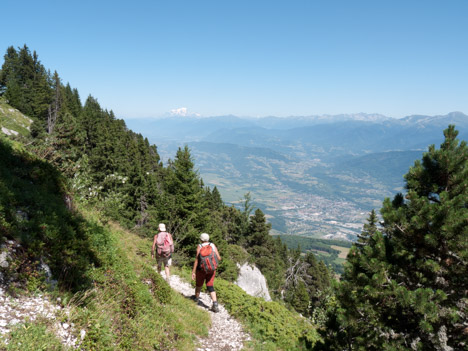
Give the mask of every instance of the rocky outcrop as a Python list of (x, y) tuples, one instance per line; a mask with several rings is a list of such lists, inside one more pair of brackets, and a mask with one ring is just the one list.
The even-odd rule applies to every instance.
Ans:
[(16, 131), (8, 129), (9, 128), (2, 127), (1, 130), (4, 134), (9, 135), (17, 135), (20, 134)]
[[(9, 334), (16, 325), (28, 322), (33, 322), (39, 319), (45, 319), (49, 320), (50, 327), (65, 347), (75, 349), (79, 347), (86, 335), (86, 331), (82, 328), (79, 338), (73, 323), (67, 323), (70, 313), (69, 307), (62, 307), (60, 298), (55, 302), (50, 300), (49, 296), (36, 293), (34, 296), (17, 296), (17, 293), (23, 289), (26, 282), (19, 278), (20, 275), (19, 266), (29, 268), (28, 272), (37, 271), (38, 276), (44, 276), (47, 287), (54, 289), (57, 283), (53, 278), (50, 268), (42, 259), (38, 262), (31, 262), (27, 257), (24, 250), (19, 243), (13, 240), (7, 240), (0, 244), (0, 335), (5, 343), (9, 343)], [(11, 296), (6, 292), (13, 287), (17, 289), (15, 296)]]
[(237, 280), (235, 284), (242, 288), (246, 293), (252, 296), (264, 298), (267, 301), (272, 301), (268, 289), (266, 279), (258, 268), (247, 263), (242, 265), (242, 266), (238, 264), (239, 270), (239, 275)]
[[(68, 308), (64, 308), (57, 304), (53, 303), (50, 299), (43, 295), (14, 297), (8, 295), (5, 291), (4, 287), (0, 286), (0, 336), (2, 336), (4, 342), (8, 343), (8, 335), (15, 325), (27, 322), (33, 322), (40, 318), (44, 318), (53, 321), (50, 322), (52, 330), (66, 348), (79, 348), (80, 344), (86, 336), (86, 331), (82, 329), (79, 337), (76, 336), (77, 332), (75, 329), (74, 324), (61, 321), (62, 320), (67, 320), (70, 313)], [(60, 299), (56, 302), (60, 303)]]

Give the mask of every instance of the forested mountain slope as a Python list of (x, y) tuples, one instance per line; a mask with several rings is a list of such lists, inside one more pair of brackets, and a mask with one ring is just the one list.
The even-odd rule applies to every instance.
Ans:
[[(11, 130), (22, 127), (23, 133), (8, 135), (13, 144), (2, 137), (0, 231), (3, 240), (17, 241), (24, 247), (28, 270), (42, 262), (49, 265), (54, 279), (58, 280), (57, 293), (73, 296), (104, 294), (102, 300), (119, 307), (95, 322), (96, 331), (86, 328), (85, 348), (129, 349), (134, 343), (140, 349), (165, 348), (166, 344), (183, 350), (195, 341), (191, 335), (203, 333), (203, 327), (188, 327), (162, 319), (153, 323), (160, 313), (152, 313), (159, 304), (168, 304), (172, 294), (150, 267), (148, 252), (157, 223), (164, 222), (174, 238), (177, 249), (173, 259), (177, 267), (191, 267), (199, 233), (208, 231), (224, 257), (218, 270), (220, 286), (223, 278), (232, 282), (237, 276), (237, 263), (251, 262), (259, 267), (267, 278), (271, 294), (280, 302), (265, 306), (261, 303), (248, 300), (238, 289), (233, 296), (229, 287), (220, 295), (220, 300), (229, 303), (230, 299), (256, 305), (263, 311), (271, 308), (272, 314), (264, 312), (260, 321), (257, 308), (239, 314), (252, 329), (257, 341), (286, 349), (311, 347), (317, 339), (314, 325), (285, 308), (295, 308), (306, 315), (310, 315), (309, 298), (318, 294), (318, 285), (311, 279), (306, 285), (307, 271), (293, 281), (285, 280), (288, 271), (298, 260), (313, 270), (314, 261), (307, 262), (269, 235), (269, 225), (261, 210), (253, 208), (247, 194), (242, 211), (224, 204), (217, 189), (205, 187), (196, 170), (188, 148), (180, 148), (166, 167), (160, 161), (156, 146), (149, 144), (148, 140), (128, 129), (123, 121), (116, 119), (112, 111), (103, 110), (96, 99), (90, 96), (82, 103), (77, 90), (62, 84), (57, 72), (51, 73), (42, 66), (37, 55), (24, 48), (8, 48), (0, 75), (0, 91), (2, 95), (1, 124)], [(6, 280), (8, 287), (15, 285), (18, 291), (34, 291), (46, 289), (49, 285), (40, 272), (33, 274), (43, 277), (32, 283), (20, 268), (11, 272), (12, 281)], [(138, 235), (141, 247), (131, 255), (120, 243), (122, 237), (104, 224), (108, 221), (116, 221), (133, 236)], [(148, 325), (166, 323), (180, 332), (167, 330), (170, 339), (163, 341), (159, 336), (144, 330)], [(24, 125), (4, 111), (15, 111), (33, 124)], [(278, 316), (289, 321), (294, 333), (279, 326)], [(324, 278), (320, 289), (327, 289), (330, 283), (329, 272), (321, 272)], [(111, 290), (122, 289), (122, 295), (110, 298)], [(300, 288), (302, 303), (297, 303), (294, 292)], [(83, 304), (85, 310), (91, 309), (86, 298)], [(180, 310), (190, 311), (183, 303)], [(188, 318), (187, 323), (200, 324)], [(170, 318), (186, 320), (183, 316)], [(160, 340), (150, 344), (148, 339)], [(139, 327), (143, 335), (136, 335)], [(134, 323), (130, 329), (125, 323)], [(114, 324), (115, 318), (123, 321)]]
[[(432, 145), (405, 175), (405, 191), (383, 201), (382, 220), (372, 210), (356, 243), (352, 245), (341, 281), (333, 282), (327, 269), (310, 253), (302, 256), (299, 249), (289, 251), (280, 239), (269, 236), (270, 226), (262, 210), (253, 208), (250, 195), (246, 194), (240, 208), (225, 205), (216, 187), (207, 188), (196, 170), (189, 148), (180, 148), (166, 166), (160, 160), (158, 149), (142, 136), (129, 130), (123, 121), (116, 119), (112, 111), (103, 110), (96, 99), (90, 96), (83, 105), (77, 90), (62, 84), (58, 73), (52, 74), (42, 66), (37, 55), (24, 48), (8, 48), (0, 74), (0, 92), (9, 112), (17, 110), (33, 121), (30, 128), (22, 122), (22, 133), (0, 136), (0, 230), (2, 249), (2, 280), (12, 295), (39, 292), (59, 296), (70, 312), (63, 317), (84, 334), (81, 343), (83, 349), (172, 349), (187, 350), (195, 348), (196, 336), (206, 334), (207, 316), (193, 310), (190, 302), (173, 293), (152, 267), (148, 252), (156, 224), (163, 221), (173, 234), (177, 249), (173, 259), (184, 275), (184, 267), (191, 267), (199, 233), (208, 231), (223, 255), (217, 286), (220, 299), (254, 336), (253, 349), (284, 350), (311, 349), (318, 350), (466, 350), (468, 346), (467, 312), (468, 271), (468, 146), (458, 140), (458, 132), (454, 126), (446, 128), (440, 149)], [(237, 263), (256, 263), (266, 276), (271, 294), (276, 301), (267, 303), (247, 295), (230, 283), (237, 275)], [(24, 325), (10, 335), (9, 349), (34, 349), (39, 341), (59, 345), (49, 330), (50, 322), (44, 320)], [(2, 108), (0, 121), (7, 130), (16, 130), (14, 119), (7, 116)], [(43, 264), (50, 266), (52, 278), (39, 268)], [(4, 242), (21, 245), (14, 251)]]
[(450, 124), (456, 124), (460, 139), (468, 139), (468, 116), (460, 112), (453, 112), (445, 115), (433, 116), (414, 116), (398, 119), (377, 115), (362, 114), (311, 116), (281, 118), (275, 117), (256, 118), (228, 116), (210, 117), (205, 118), (184, 116), (148, 119), (128, 119), (128, 123), (134, 130), (144, 132), (150, 141), (158, 143), (160, 156), (163, 160), (170, 159), (180, 145), (188, 145), (205, 183), (210, 186), (216, 186), (226, 202), (236, 205), (244, 193), (251, 192), (253, 201), (267, 215), (275, 233), (354, 241), (362, 228), (362, 223), (370, 210), (378, 208), (385, 197), (392, 197), (404, 188), (404, 175), (415, 159), (420, 158), (428, 145), (441, 143), (444, 139), (441, 131)]
[[(151, 241), (108, 221), (108, 216), (81, 204), (72, 202), (66, 178), (50, 164), (27, 152), (21, 144), (9, 141), (0, 135), (0, 223), (2, 251), (8, 255), (8, 266), (1, 269), (1, 287), (13, 294), (28, 294), (40, 292), (60, 298), (62, 307), (68, 312), (62, 316), (62, 322), (73, 326), (72, 334), (78, 341), (74, 346), (87, 350), (137, 349), (141, 350), (164, 349), (190, 350), (195, 348), (197, 335), (201, 337), (206, 334), (209, 320), (204, 312), (200, 312), (191, 301), (185, 299), (172, 291), (167, 284), (153, 269), (149, 255)], [(276, 302), (267, 302), (248, 296), (238, 287), (219, 278), (217, 282), (220, 300), (230, 312), (248, 326), (253, 338), (248, 347), (254, 349), (296, 349), (313, 345), (318, 338), (313, 324)], [(43, 318), (38, 322), (26, 322), (24, 330), (20, 324), (6, 339), (10, 348), (18, 346), (22, 350), (36, 350), (38, 341), (47, 349), (60, 349), (61, 344), (53, 331), (55, 321)], [(16, 242), (21, 251), (7, 251), (5, 241)], [(52, 270), (54, 282), (50, 280), (46, 272), (38, 268), (45, 264)], [(264, 311), (260, 317), (258, 308)], [(282, 325), (287, 320), (287, 328)]]

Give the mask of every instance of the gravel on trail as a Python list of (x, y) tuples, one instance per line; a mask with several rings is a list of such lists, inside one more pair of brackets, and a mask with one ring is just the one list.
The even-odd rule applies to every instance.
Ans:
[(54, 334), (57, 336), (64, 346), (74, 349), (79, 347), (79, 345), (86, 335), (86, 331), (80, 330), (80, 338), (76, 337), (73, 323), (61, 322), (58, 316), (67, 317), (69, 313), (68, 309), (61, 306), (51, 301), (46, 297), (41, 295), (33, 296), (29, 296), (13, 297), (6, 294), (4, 287), (0, 287), (0, 336), (4, 338), (4, 342), (8, 343), (9, 339), (5, 338), (16, 325), (27, 322), (33, 322), (40, 318), (45, 318), (54, 321), (52, 326)]
[[(208, 311), (211, 317), (212, 325), (209, 331), (208, 337), (199, 339), (200, 344), (196, 351), (234, 351), (241, 350), (245, 341), (251, 340), (249, 334), (243, 331), (241, 324), (232, 317), (229, 314), (222, 304), (219, 304), (219, 312), (216, 313), (211, 311), (212, 304), (211, 297), (206, 293), (201, 292), (198, 308), (202, 308)], [(194, 288), (189, 284), (176, 275), (171, 275), (169, 283), (172, 288), (188, 298), (194, 295)], [(162, 270), (161, 274), (165, 279), (165, 272)]]

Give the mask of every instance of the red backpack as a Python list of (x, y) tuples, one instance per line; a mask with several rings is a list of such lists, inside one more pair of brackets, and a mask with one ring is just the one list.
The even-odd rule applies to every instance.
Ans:
[(210, 242), (210, 244), (202, 246), (201, 247), (199, 254), (199, 260), (201, 269), (206, 273), (209, 274), (213, 273), (217, 269), (218, 263), (218, 259), (216, 254)]
[(173, 241), (170, 234), (166, 232), (160, 232), (157, 236), (156, 242), (157, 246), (157, 253), (159, 257), (169, 257), (173, 251)]

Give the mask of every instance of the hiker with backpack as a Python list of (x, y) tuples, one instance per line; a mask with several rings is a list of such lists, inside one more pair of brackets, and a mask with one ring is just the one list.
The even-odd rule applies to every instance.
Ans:
[(164, 264), (165, 271), (166, 275), (166, 279), (169, 283), (170, 275), (170, 267), (172, 263), (172, 254), (174, 251), (174, 247), (172, 235), (166, 231), (166, 227), (164, 223), (160, 223), (158, 227), (158, 233), (154, 237), (151, 256), (154, 260), (155, 250), (157, 247), (156, 253), (156, 257), (158, 269), (158, 272), (161, 273), (162, 265)]
[(206, 283), (206, 286), (213, 302), (212, 309), (213, 312), (219, 312), (219, 310), (216, 293), (213, 284), (217, 266), (221, 259), (218, 251), (215, 245), (209, 242), (209, 235), (203, 232), (200, 236), (201, 243), (197, 246), (197, 251), (192, 273), (192, 280), (196, 280), (196, 284), (194, 300), (198, 303), (200, 292), (204, 283)]

